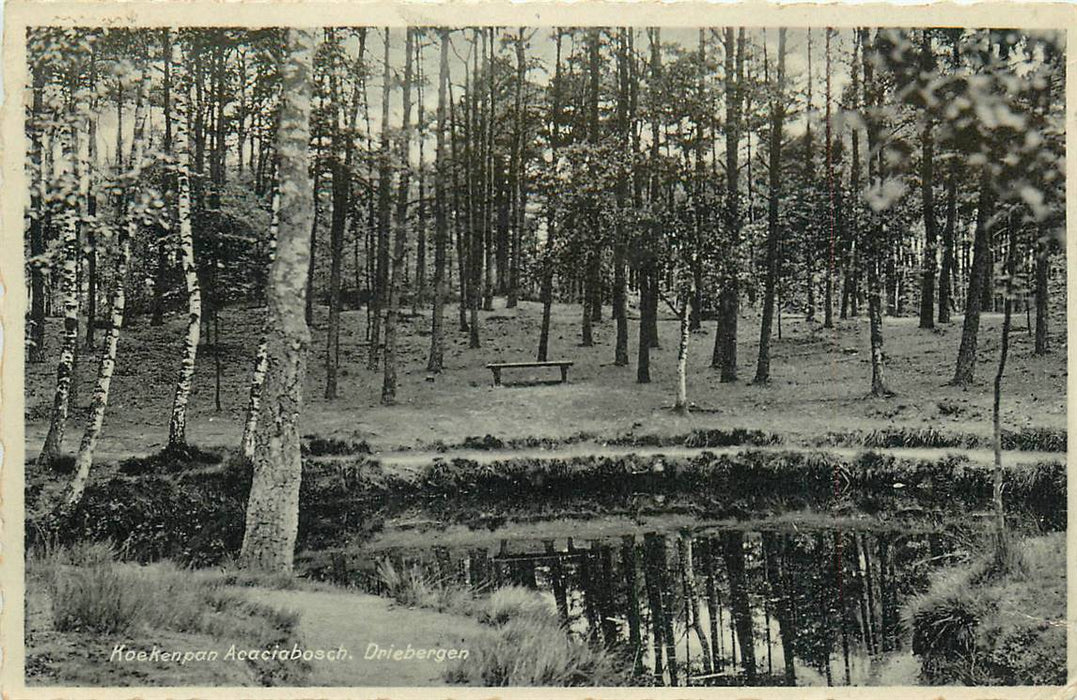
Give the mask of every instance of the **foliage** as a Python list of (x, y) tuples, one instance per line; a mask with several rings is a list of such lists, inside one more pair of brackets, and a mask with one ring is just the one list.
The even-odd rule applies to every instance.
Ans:
[(1008, 572), (992, 573), (990, 554), (970, 567), (946, 571), (934, 581), (929, 591), (912, 602), (906, 611), (907, 625), (912, 629), (912, 650), (921, 657), (923, 679), (931, 684), (1000, 685), (1061, 685), (1066, 681), (1065, 568), (1059, 564), (1065, 560), (1065, 535), (1059, 534), (1022, 541), (1020, 562)]

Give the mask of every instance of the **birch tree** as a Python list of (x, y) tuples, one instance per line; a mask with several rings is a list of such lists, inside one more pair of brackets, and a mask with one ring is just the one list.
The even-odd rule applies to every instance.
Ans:
[(80, 115), (84, 110), (83, 97), (76, 86), (78, 70), (77, 63), (69, 68), (72, 73), (67, 122), (64, 126), (59, 157), (54, 159), (62, 208), (59, 217), (62, 260), (61, 274), (63, 317), (62, 345), (56, 372), (56, 378), (49, 428), (38, 461), (38, 467), (52, 467), (60, 457), (70, 405), (78, 339), (79, 311), (77, 271), (78, 261), (78, 229), (81, 206), (79, 201), (78, 168), (79, 154), (85, 152), (86, 137), (79, 132)]
[(244, 568), (268, 571), (291, 572), (298, 526), (299, 494), (302, 469), (299, 426), (306, 355), (310, 342), (310, 331), (305, 320), (306, 273), (310, 262), (310, 229), (314, 206), (309, 169), (309, 157), (312, 63), (315, 39), (311, 30), (288, 29), (287, 48), (282, 70), (282, 91), (278, 137), (280, 200), (278, 242), (267, 291), (268, 313), (266, 330), (268, 366), (265, 382), (262, 416), (256, 431), (253, 478), (246, 512), (245, 533), (239, 561)]
[(150, 87), (150, 73), (144, 66), (137, 91), (134, 117), (135, 123), (129, 172), (122, 177), (126, 187), (126, 199), (123, 213), (124, 219), (117, 228), (116, 253), (109, 325), (104, 344), (86, 426), (75, 462), (75, 472), (65, 502), (69, 508), (80, 501), (89, 477), (96, 445), (102, 429), (113, 375), (116, 363), (118, 343), (124, 321), (128, 268), (131, 256), (131, 242), (139, 229), (139, 180), (143, 163), (145, 140), (146, 104)]
[[(175, 391), (169, 427), (168, 449), (182, 449), (187, 446), (186, 431), (188, 406), (191, 393), (200, 334), (201, 310), (201, 295), (195, 258), (191, 221), (190, 148), (188, 135), (187, 114), (189, 107), (189, 90), (179, 90), (173, 99), (175, 132), (178, 241), (181, 265), (184, 275), (188, 306), (187, 329), (180, 369)], [(180, 45), (177, 41), (172, 47), (174, 65), (184, 65)]]

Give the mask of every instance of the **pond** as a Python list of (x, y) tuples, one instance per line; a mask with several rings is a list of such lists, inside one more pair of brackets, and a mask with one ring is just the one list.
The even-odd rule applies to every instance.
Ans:
[(466, 587), (479, 592), (517, 585), (540, 592), (572, 636), (612, 649), (639, 685), (848, 685), (916, 683), (917, 664), (908, 646), (901, 610), (910, 597), (926, 589), (931, 571), (964, 560), (981, 533), (967, 523), (955, 528), (927, 523), (896, 528), (820, 524), (818, 513), (803, 518), (742, 528), (721, 524), (686, 525), (682, 518), (656, 519), (643, 525), (619, 518), (507, 525), (493, 530), (471, 530), (458, 526), (435, 530), (405, 522), (392, 524), (353, 554), (358, 567), (345, 575), (372, 593), (388, 594), (382, 572), (386, 566), (431, 586)]
[[(956, 454), (930, 460), (896, 455), (750, 450), (736, 454), (576, 456), (566, 459), (438, 460), (422, 467), (406, 482), (386, 480), (375, 465), (359, 464), (349, 472), (338, 463), (325, 466), (310, 483), (301, 556), (308, 574), (389, 596), (385, 572), (429, 588), (470, 590), (479, 595), (513, 585), (536, 591), (572, 637), (612, 651), (635, 685), (907, 685), (921, 683), (905, 612), (911, 599), (928, 589), (934, 571), (967, 561), (985, 549), (991, 526), (991, 466)], [(1065, 528), (1065, 464), (1031, 461), (1008, 467), (1004, 480), (1009, 528), (1028, 534)]]

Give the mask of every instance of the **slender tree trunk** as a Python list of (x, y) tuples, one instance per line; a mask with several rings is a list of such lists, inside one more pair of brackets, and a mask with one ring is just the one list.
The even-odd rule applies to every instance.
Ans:
[[(174, 396), (169, 428), (168, 447), (174, 449), (187, 447), (186, 429), (188, 404), (192, 388), (200, 333), (202, 302), (195, 258), (191, 219), (190, 152), (188, 139), (186, 113), (190, 103), (185, 94), (182, 99), (174, 99), (176, 131), (175, 141), (178, 163), (175, 178), (177, 189), (177, 216), (180, 257), (185, 279), (188, 305), (188, 322), (182, 359)], [(183, 60), (178, 44), (173, 44), (173, 63), (183, 65)]]
[[(83, 227), (86, 234), (85, 246), (86, 256), (87, 296), (85, 338), (86, 349), (92, 352), (96, 345), (95, 333), (96, 329), (98, 286), (98, 243), (93, 224)], [(87, 143), (88, 159), (83, 165), (82, 179), (85, 183), (85, 201), (89, 222), (95, 221), (97, 214), (97, 201), (93, 181), (97, 160), (97, 98), (92, 96), (89, 107), (93, 114), (87, 119)], [(97, 84), (95, 50), (90, 50), (89, 85), (91, 89), (95, 89)]]
[(700, 619), (699, 593), (694, 571), (693, 550), (690, 534), (682, 532), (677, 539), (679, 566), (684, 573), (686, 593), (686, 604), (689, 608), (692, 628), (697, 637), (700, 644), (702, 654), (704, 671), (709, 674), (714, 669), (710, 645)]
[(1017, 230), (1014, 213), (1010, 211), (1008, 225), (1009, 231), (1006, 264), (1006, 277), (1003, 318), (998, 366), (993, 386), (993, 408), (992, 412), (994, 465), (992, 478), (993, 508), (995, 521), (996, 559), (1000, 562), (1004, 562), (1007, 548), (1006, 525), (1003, 497), (1003, 476), (1000, 408), (1002, 392), (1002, 385), (1008, 353), (1011, 333), (1013, 284), (1016, 267)]
[(987, 282), (987, 269), (989, 262), (989, 246), (990, 234), (988, 222), (992, 208), (991, 185), (988, 175), (988, 170), (985, 166), (981, 171), (980, 192), (974, 238), (972, 269), (969, 280), (961, 342), (957, 358), (955, 373), (952, 384), (960, 386), (967, 386), (973, 382), (977, 350), (977, 346), (983, 287)]
[(149, 72), (143, 68), (143, 73), (139, 86), (135, 104), (133, 148), (129, 181), (131, 187), (125, 201), (122, 224), (117, 229), (117, 253), (115, 262), (110, 321), (99, 366), (95, 388), (91, 401), (87, 423), (75, 462), (74, 474), (66, 499), (66, 507), (72, 507), (80, 501), (88, 480), (98, 439), (100, 435), (108, 402), (111, 382), (116, 362), (118, 342), (124, 320), (126, 298), (125, 294), (128, 266), (131, 255), (131, 241), (137, 233), (139, 222), (133, 212), (137, 200), (136, 191), (142, 165), (145, 140), (146, 102), (150, 85)]
[(952, 302), (952, 284), (955, 262), (955, 246), (957, 175), (957, 166), (955, 161), (949, 168), (947, 178), (947, 191), (946, 218), (943, 236), (942, 266), (939, 278), (938, 305), (938, 323), (950, 323)]
[(748, 582), (746, 577), (743, 533), (738, 531), (726, 533), (724, 540), (724, 555), (730, 582), (732, 609), (736, 624), (742, 661), (749, 685), (756, 681), (756, 666), (753, 624), (748, 597)]
[[(42, 450), (37, 461), (39, 467), (52, 467), (63, 453), (63, 440), (70, 406), (73, 402), (72, 387), (75, 377), (75, 361), (78, 342), (79, 305), (78, 301), (79, 289), (77, 276), (78, 258), (78, 229), (82, 206), (79, 202), (74, 205), (67, 203), (61, 213), (60, 220), (62, 261), (61, 276), (62, 300), (64, 315), (62, 341), (49, 428)], [(85, 148), (85, 137), (79, 133), (80, 109), (83, 105), (72, 95), (69, 109), (71, 120), (63, 137), (61, 160), (56, 168), (61, 181), (77, 176), (80, 167), (78, 162)]]
[(629, 629), (629, 645), (632, 656), (633, 671), (638, 677), (644, 673), (643, 660), (643, 642), (641, 629), (638, 572), (639, 568), (638, 553), (634, 535), (622, 535), (621, 558), (621, 563), (625, 578), (625, 588)]
[[(885, 358), (883, 352), (882, 313), (882, 286), (880, 280), (880, 269), (890, 247), (885, 222), (881, 214), (872, 214), (874, 232), (871, 239), (867, 263), (868, 267), (868, 293), (870, 349), (872, 375), (871, 382), (871, 395), (884, 397), (893, 395), (885, 380)], [(881, 152), (881, 125), (877, 114), (871, 113), (880, 106), (881, 90), (874, 80), (873, 62), (867, 58), (866, 35), (861, 42), (864, 53), (864, 107), (870, 111), (867, 120), (868, 166), (869, 183), (881, 189), (884, 178), (882, 170), (883, 156)], [(861, 29), (862, 34), (866, 34), (868, 30)]]
[[(377, 217), (378, 225), (377, 248), (377, 258), (375, 266), (375, 284), (372, 290), (371, 311), (372, 322), (368, 358), (368, 369), (376, 369), (382, 352), (380, 345), (381, 337), (381, 316), (386, 304), (388, 288), (389, 262), (389, 248), (391, 233), (391, 210), (390, 206), (392, 170), (390, 131), (382, 127), (379, 150), (379, 177), (377, 195)], [(389, 106), (392, 83), (390, 56), (390, 32), (387, 27), (384, 31), (384, 63), (381, 124), (385, 125), (389, 123)]]
[[(325, 399), (334, 400), (338, 395), (339, 344), (341, 319), (341, 293), (344, 251), (344, 236), (347, 225), (347, 217), (351, 207), (351, 155), (351, 139), (343, 134), (343, 125), (341, 117), (343, 97), (337, 66), (330, 66), (329, 84), (334, 117), (333, 134), (333, 152), (331, 168), (332, 182), (332, 210), (330, 230), (330, 267), (329, 306), (325, 362), (326, 370)], [(326, 29), (327, 41), (337, 44), (336, 29)]]
[(311, 30), (288, 29), (287, 50), (282, 70), (281, 120), (278, 134), (279, 176), (281, 187), (279, 239), (267, 293), (268, 304), (267, 335), (269, 365), (265, 385), (264, 413), (257, 432), (253, 476), (245, 521), (245, 533), (239, 561), (244, 568), (285, 572), (292, 570), (298, 525), (299, 495), (302, 467), (298, 421), (301, 410), (305, 358), (311, 335), (304, 318), (305, 274), (310, 261), (309, 227), (314, 212), (309, 170), (312, 62), (315, 40)]
[[(619, 215), (615, 225), (613, 262), (614, 276), (612, 295), (613, 315), (616, 325), (614, 363), (617, 367), (629, 365), (628, 345), (627, 290), (626, 267), (625, 233), (622, 221), (624, 215)], [(626, 153), (630, 152), (629, 123), (628, 119), (629, 105), (628, 47), (625, 35), (626, 29), (622, 27), (619, 33), (619, 49), (617, 55), (618, 95), (617, 104), (617, 135), (621, 149)], [(625, 168), (618, 168), (615, 196), (618, 214), (625, 212), (628, 193), (628, 174)]]
[[(161, 149), (170, 156), (173, 150), (172, 141), (173, 128), (171, 67), (172, 59), (172, 42), (170, 29), (166, 28), (161, 30), (162, 40), (163, 74), (163, 87), (164, 138)], [(154, 284), (154, 294), (153, 307), (150, 326), (161, 326), (164, 321), (164, 295), (167, 284), (168, 262), (167, 244), (169, 240), (168, 230), (159, 228), (157, 238), (157, 260)], [(166, 197), (172, 193), (172, 173), (166, 172), (163, 176), (165, 181), (163, 189)]]
[(676, 396), (673, 410), (685, 416), (689, 411), (687, 396), (687, 362), (690, 334), (690, 294), (686, 294), (678, 301), (679, 331), (679, 341), (677, 359), (677, 385)]
[[(937, 235), (937, 227), (934, 208), (934, 156), (933, 119), (929, 113), (924, 115), (925, 120), (921, 136), (922, 155), (921, 164), (921, 183), (923, 214), (925, 229), (925, 243), (923, 254), (919, 327), (923, 329), (934, 328), (934, 308)], [(921, 43), (921, 54), (922, 72), (929, 74), (935, 69), (928, 31), (923, 29)]]
[(828, 200), (829, 240), (825, 291), (824, 328), (833, 328), (833, 302), (835, 239), (838, 235), (836, 195), (834, 181), (833, 144), (831, 109), (832, 100), (831, 87), (831, 47), (832, 29), (828, 26), (825, 30), (825, 117), (826, 161)]
[(447, 288), (445, 280), (446, 264), (446, 254), (449, 236), (448, 221), (447, 171), (449, 167), (445, 145), (445, 139), (449, 76), (449, 30), (439, 29), (440, 57), (438, 91), (435, 178), (435, 252), (433, 280), (434, 293), (431, 326), (431, 344), (427, 366), (427, 371), (438, 374), (443, 368), (444, 342), (443, 319)]
[(468, 205), (470, 229), (470, 238), (468, 267), (470, 272), (469, 297), (469, 348), (474, 349), (481, 348), (478, 309), (483, 300), (483, 278), (484, 216), (482, 212), (481, 200), (483, 195), (481, 176), (485, 160), (482, 154), (482, 144), (486, 139), (480, 137), (479, 59), (478, 38), (480, 29), (474, 29), (472, 51), (473, 55), (472, 76), (473, 92), (465, 83), (465, 95), (471, 98), (471, 116), (466, 145), (467, 158), (472, 171), (469, 177)]
[(1051, 247), (1047, 236), (1041, 235), (1037, 247), (1037, 253), (1035, 259), (1034, 280), (1035, 314), (1034, 355), (1041, 356), (1047, 354), (1050, 350), (1048, 334), (1049, 325), (1048, 310), (1048, 284), (1049, 280)]
[(415, 282), (412, 292), (412, 313), (417, 316), (419, 307), (426, 303), (428, 297), (427, 278), (427, 248), (426, 215), (427, 210), (425, 170), (425, 142), (426, 138), (424, 90), (425, 74), (423, 66), (421, 41), (417, 41), (415, 50), (417, 106), (418, 171), (417, 175), (418, 197), (416, 205), (416, 263)]
[(645, 534), (644, 545), (644, 578), (652, 628), (652, 653), (654, 660), (654, 678), (657, 685), (664, 685), (665, 667), (663, 661), (664, 641), (664, 629), (661, 591), (653, 540), (656, 536), (652, 533)]
[(767, 384), (770, 378), (770, 344), (775, 308), (775, 294), (778, 280), (780, 233), (779, 222), (779, 209), (781, 177), (781, 148), (784, 112), (783, 93), (785, 66), (786, 31), (783, 27), (779, 32), (779, 49), (776, 89), (771, 106), (771, 123), (769, 157), (768, 232), (766, 255), (766, 276), (764, 302), (756, 373), (752, 383)]
[(29, 152), (31, 167), (31, 192), (29, 230), (31, 260), (28, 265), (30, 277), (30, 313), (27, 326), (29, 342), (26, 362), (36, 364), (45, 362), (45, 273), (41, 258), (46, 250), (46, 222), (48, 215), (46, 197), (48, 187), (45, 163), (46, 157), (43, 135), (45, 129), (43, 95), (45, 88), (45, 69), (40, 63), (31, 67), (32, 97)]
[(509, 254), (509, 274), (506, 307), (514, 309), (517, 305), (519, 296), (521, 247), (526, 220), (525, 215), (525, 143), (526, 117), (523, 97), (527, 72), (524, 27), (519, 27), (515, 41), (516, 65), (516, 80), (514, 100), (515, 128), (512, 159), (513, 165), (513, 173), (512, 177), (515, 187), (513, 198), (515, 204)]
[(398, 183), (398, 196), (396, 214), (396, 230), (385, 322), (384, 374), (381, 400), (383, 405), (393, 405), (396, 401), (397, 377), (396, 354), (396, 336), (401, 288), (403, 283), (408, 225), (407, 221), (410, 186), (410, 124), (412, 68), (414, 40), (414, 31), (410, 28), (406, 31), (405, 66), (403, 93), (403, 111), (399, 150), (401, 166)]
[[(241, 449), (244, 457), (253, 461), (255, 452), (255, 437), (266, 374), (268, 370), (268, 340), (264, 329), (263, 334), (256, 352), (255, 361), (241, 443)], [(280, 193), (279, 185), (274, 184), (269, 235), (269, 243), (271, 254), (270, 266), (275, 256), (279, 227)]]
[[(544, 361), (548, 360), (548, 350), (553, 297), (553, 281), (556, 251), (555, 244), (557, 229), (557, 193), (552, 188), (548, 195), (547, 206), (547, 240), (541, 263), (543, 276), (541, 293), (543, 307), (537, 361)], [(552, 99), (550, 110), (550, 134), (551, 169), (556, 170), (558, 162), (558, 149), (560, 137), (559, 129), (561, 105), (560, 99), (561, 73), (561, 56), (563, 32), (558, 28), (555, 32), (555, 70), (551, 87)]]
[(493, 241), (495, 212), (494, 203), (495, 136), (496, 108), (494, 66), (495, 41), (493, 26), (486, 29), (489, 37), (486, 69), (488, 106), (484, 128), (484, 139), (486, 143), (485, 158), (485, 168), (486, 175), (484, 193), (485, 214), (483, 220), (484, 277), (483, 284), (483, 309), (489, 311), (493, 309), (494, 286), (493, 274), (494, 268), (494, 250)]
[(728, 27), (724, 29), (725, 45), (726, 105), (725, 144), (726, 200), (726, 225), (731, 254), (721, 263), (722, 276), (719, 297), (719, 314), (711, 366), (720, 369), (720, 381), (726, 383), (737, 381), (737, 341), (739, 313), (739, 269), (737, 265), (742, 244), (741, 237), (742, 218), (740, 208), (738, 147), (740, 142), (743, 101), (743, 83), (745, 30), (740, 28), (735, 46), (733, 28)]

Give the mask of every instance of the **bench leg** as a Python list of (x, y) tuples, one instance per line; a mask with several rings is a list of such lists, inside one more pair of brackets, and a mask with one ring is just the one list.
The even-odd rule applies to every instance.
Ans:
[(560, 369), (561, 375), (561, 383), (567, 383), (567, 378), (568, 366), (562, 366), (558, 369)]
[(494, 385), (497, 386), (501, 385), (501, 378), (500, 369), (492, 369), (494, 380)]

